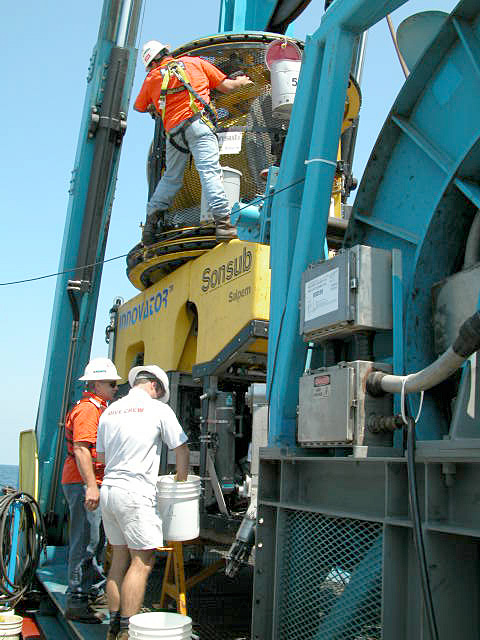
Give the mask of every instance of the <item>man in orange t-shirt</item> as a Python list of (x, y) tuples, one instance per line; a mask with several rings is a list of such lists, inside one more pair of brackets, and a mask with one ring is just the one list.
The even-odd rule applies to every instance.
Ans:
[[(229, 78), (221, 71), (203, 58), (184, 56), (174, 59), (169, 54), (169, 46), (156, 41), (148, 41), (142, 49), (142, 58), (148, 74), (133, 107), (138, 111), (161, 115), (167, 137), (165, 170), (147, 205), (147, 215), (142, 237), (145, 246), (155, 242), (164, 225), (163, 214), (167, 211), (183, 182), (183, 175), (190, 153), (192, 154), (209, 210), (214, 218), (217, 241), (227, 241), (236, 236), (236, 229), (230, 224), (230, 206), (224, 189), (220, 164), (218, 141), (211, 122), (210, 127), (206, 120), (211, 120), (210, 89), (216, 89), (224, 94), (252, 83), (246, 75), (240, 75), (234, 79)], [(183, 76), (194, 91), (188, 90), (176, 74), (168, 69), (174, 61)], [(166, 74), (170, 74), (168, 84), (162, 88)]]
[(66, 416), (65, 429), (67, 452), (62, 475), (62, 486), (69, 509), (70, 517), (67, 600), (66, 618), (86, 623), (101, 624), (102, 620), (95, 612), (90, 603), (104, 597), (104, 587), (106, 580), (101, 564), (100, 558), (104, 543), (104, 538), (101, 534), (101, 513), (99, 507), (99, 490), (103, 477), (103, 465), (97, 462), (96, 445), (98, 424), (101, 414), (116, 394), (118, 375), (115, 366), (108, 358), (95, 358), (90, 361), (85, 369), (85, 374), (79, 379), (87, 383), (87, 388), (82, 397)]

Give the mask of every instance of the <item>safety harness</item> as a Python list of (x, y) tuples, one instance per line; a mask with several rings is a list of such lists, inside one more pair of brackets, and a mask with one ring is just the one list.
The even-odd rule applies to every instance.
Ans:
[[(185, 71), (185, 66), (181, 61), (173, 60), (164, 67), (160, 68), (163, 77), (158, 106), (163, 123), (165, 118), (166, 103), (167, 95), (187, 91), (189, 95), (189, 106), (193, 114), (190, 118), (186, 119), (178, 129), (172, 134), (167, 134), (172, 145), (178, 150), (184, 153), (189, 153), (188, 143), (185, 135), (185, 131), (192, 122), (201, 119), (214, 133), (217, 125), (217, 118), (214, 108), (199, 95), (192, 86)], [(168, 88), (169, 83), (173, 76), (184, 86), (173, 88)], [(181, 147), (175, 139), (179, 136), (185, 146)], [(199, 108), (195, 101), (196, 99), (203, 105), (203, 109)]]

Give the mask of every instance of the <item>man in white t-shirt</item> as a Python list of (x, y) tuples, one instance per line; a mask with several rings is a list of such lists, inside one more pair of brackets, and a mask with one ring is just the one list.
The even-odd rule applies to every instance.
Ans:
[(111, 404), (103, 414), (99, 423), (96, 448), (98, 460), (106, 462), (100, 498), (105, 533), (113, 549), (111, 568), (108, 575), (106, 588), (110, 614), (110, 627), (106, 640), (123, 640), (128, 638), (128, 619), (139, 611), (142, 604), (148, 576), (153, 566), (155, 549), (163, 545), (162, 522), (156, 511), (156, 484), (158, 476), (162, 441), (176, 453), (177, 481), (186, 481), (188, 472), (189, 454), (186, 437), (173, 411), (167, 404), (169, 397), (168, 377), (162, 369), (155, 365), (141, 365), (133, 368), (129, 373), (128, 378), (131, 388), (128, 395)]

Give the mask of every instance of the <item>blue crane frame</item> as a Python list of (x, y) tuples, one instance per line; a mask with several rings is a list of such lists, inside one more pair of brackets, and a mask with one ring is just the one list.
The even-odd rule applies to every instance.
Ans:
[[(75, 161), (69, 192), (70, 193), (60, 259), (45, 367), (36, 425), (39, 461), (39, 504), (43, 513), (50, 512), (53, 516), (62, 512), (63, 497), (58, 493), (60, 463), (63, 459), (63, 432), (61, 428), (65, 410), (80, 393), (81, 385), (78, 380), (89, 358), (108, 230), (121, 148), (121, 138), (125, 129), (136, 59), (135, 39), (143, 0), (125, 0), (121, 3), (105, 0), (98, 36), (89, 65), (86, 92)], [(109, 96), (116, 112), (105, 112)], [(69, 292), (69, 281), (75, 278), (78, 286)], [(123, 87), (120, 92), (114, 85), (119, 77)], [(118, 74), (112, 81), (113, 72)]]

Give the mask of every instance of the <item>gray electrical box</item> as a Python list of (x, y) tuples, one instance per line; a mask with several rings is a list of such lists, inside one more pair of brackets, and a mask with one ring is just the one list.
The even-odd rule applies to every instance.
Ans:
[(391, 372), (391, 366), (367, 361), (355, 361), (307, 372), (300, 378), (299, 389), (299, 406), (297, 440), (300, 445), (306, 447), (347, 446), (392, 446), (392, 432), (376, 433), (369, 431), (369, 422), (380, 416), (391, 416), (393, 412), (393, 403), (391, 394), (376, 398), (366, 393), (365, 388), (366, 377), (373, 369)]
[(392, 271), (391, 252), (367, 246), (357, 245), (355, 247), (342, 251), (333, 258), (311, 264), (302, 275), (300, 310), (300, 331), (305, 341), (320, 341), (326, 338), (344, 336), (355, 332), (369, 330), (392, 330)]

